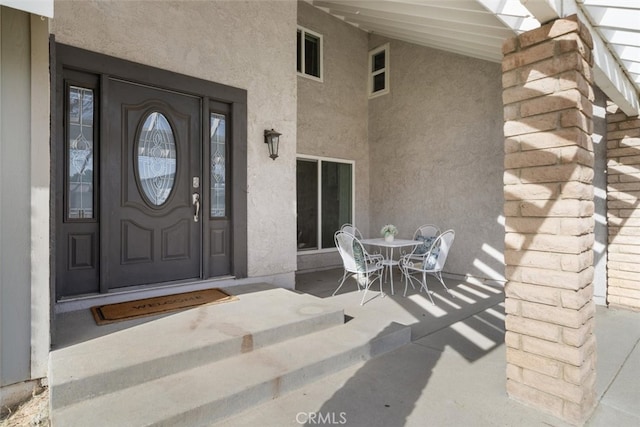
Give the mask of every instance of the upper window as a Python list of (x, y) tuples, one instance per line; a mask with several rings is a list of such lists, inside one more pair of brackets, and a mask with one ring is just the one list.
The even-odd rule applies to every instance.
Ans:
[(371, 98), (389, 93), (389, 45), (388, 43), (369, 52), (369, 81), (368, 85), (369, 89), (369, 97)]
[(334, 234), (343, 223), (353, 223), (353, 163), (349, 162), (318, 158), (297, 158), (297, 242), (298, 250), (317, 250), (335, 247)]
[(322, 81), (322, 35), (309, 30), (302, 27), (298, 27), (297, 32), (297, 72), (301, 75), (317, 80)]

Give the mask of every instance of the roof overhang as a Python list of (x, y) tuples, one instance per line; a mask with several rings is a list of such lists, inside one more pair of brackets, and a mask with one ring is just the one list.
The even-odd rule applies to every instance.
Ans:
[(639, 115), (640, 109), (639, 93), (640, 89), (640, 2), (629, 0), (520, 0), (536, 19), (542, 23), (555, 19), (576, 14), (591, 33), (594, 43), (593, 53), (594, 57), (594, 81), (599, 88), (629, 116)]
[(597, 86), (628, 115), (635, 117), (640, 111), (640, 1), (636, 0), (376, 0), (305, 0), (310, 3), (341, 19), (366, 31), (401, 40), (489, 61), (498, 62), (502, 61), (502, 45), (505, 40), (523, 32), (531, 30), (551, 20), (576, 14), (590, 31), (594, 41), (594, 78)]
[(0, 0), (0, 5), (6, 6), (34, 14), (44, 16), (49, 18), (53, 18), (54, 6), (54, 0)]

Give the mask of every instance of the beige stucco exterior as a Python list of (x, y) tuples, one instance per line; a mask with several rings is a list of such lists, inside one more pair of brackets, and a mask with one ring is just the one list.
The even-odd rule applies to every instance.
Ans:
[[(453, 228), (456, 232), (456, 248), (448, 262), (447, 272), (482, 279), (503, 280), (502, 170), (503, 166), (502, 103), (500, 95), (500, 65), (368, 34), (304, 3), (299, 3), (298, 24), (324, 36), (324, 82), (298, 77), (298, 154), (356, 160), (355, 223), (367, 236), (377, 236), (383, 224), (393, 223), (400, 229), (400, 237), (411, 237), (418, 225), (433, 223), (444, 229)], [(390, 42), (390, 94), (368, 99), (367, 72), (368, 50)], [(340, 261), (335, 253), (307, 254), (299, 252), (297, 269), (302, 270), (339, 265)]]
[[(355, 175), (355, 184), (354, 223), (364, 231), (369, 229), (369, 197), (370, 193), (369, 180), (369, 148), (367, 120), (368, 103), (366, 91), (367, 46), (368, 40), (367, 33), (353, 27), (301, 1), (298, 6), (298, 25), (322, 35), (324, 48), (323, 67), (324, 78), (322, 82), (298, 75), (297, 129), (298, 142), (297, 147), (298, 155), (307, 155), (354, 161)], [(336, 250), (313, 255), (301, 251), (298, 256), (298, 270), (308, 270), (337, 265), (341, 262)]]
[(503, 279), (502, 173), (503, 169), (501, 78), (500, 65), (395, 40), (372, 37), (370, 43), (371, 50), (390, 41), (390, 94), (374, 98), (369, 102), (369, 124), (371, 167), (371, 233), (378, 233), (383, 224), (392, 223), (398, 227), (400, 236), (410, 238), (418, 225), (435, 224), (443, 230), (454, 229), (456, 233), (454, 247), (447, 261), (446, 272), (496, 280)]

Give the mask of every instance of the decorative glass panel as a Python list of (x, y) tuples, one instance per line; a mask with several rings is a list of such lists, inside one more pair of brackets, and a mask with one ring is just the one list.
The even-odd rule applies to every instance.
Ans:
[(226, 179), (226, 116), (213, 113), (210, 116), (210, 172), (211, 192), (210, 196), (211, 202), (211, 217), (225, 217), (226, 213), (226, 193), (225, 189)]
[(93, 90), (74, 86), (70, 86), (68, 94), (68, 153), (67, 206), (68, 210), (67, 215), (69, 219), (94, 218), (94, 181), (93, 177), (94, 163), (94, 147), (93, 140), (94, 128), (93, 124), (94, 114), (94, 95)]
[(137, 159), (139, 178), (143, 192), (149, 201), (156, 206), (162, 205), (168, 198), (174, 186), (176, 171), (176, 145), (173, 131), (166, 117), (162, 113), (154, 112), (146, 117), (138, 140)]

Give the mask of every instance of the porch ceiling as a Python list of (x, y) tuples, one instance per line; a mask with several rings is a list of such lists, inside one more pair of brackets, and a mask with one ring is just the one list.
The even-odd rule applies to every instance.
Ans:
[(629, 115), (637, 115), (640, 108), (640, 2), (636, 0), (372, 0), (306, 0), (315, 6), (345, 21), (366, 31), (401, 40), (489, 61), (500, 62), (502, 58), (502, 44), (505, 39), (525, 31), (531, 30), (552, 19), (577, 14), (589, 28), (594, 38), (595, 74), (596, 84)]

